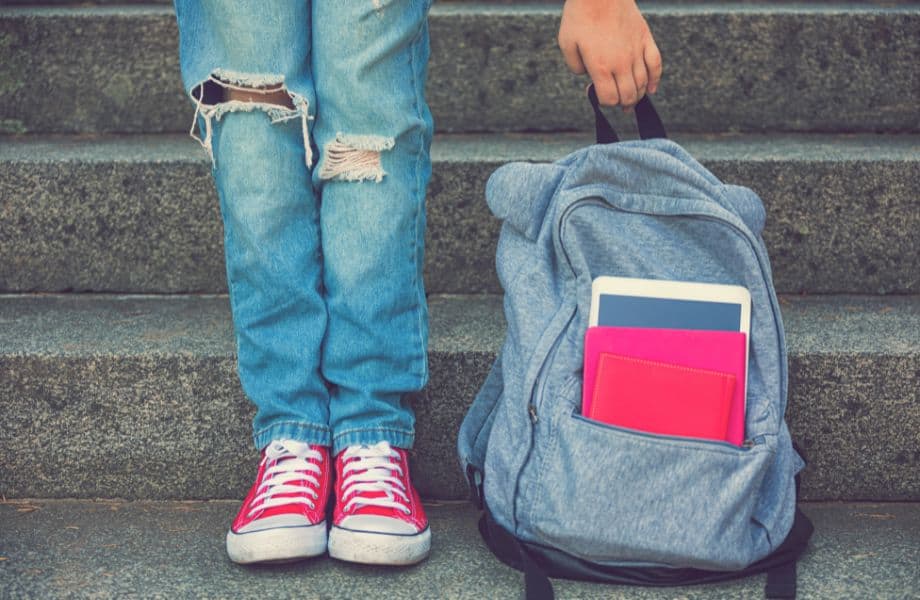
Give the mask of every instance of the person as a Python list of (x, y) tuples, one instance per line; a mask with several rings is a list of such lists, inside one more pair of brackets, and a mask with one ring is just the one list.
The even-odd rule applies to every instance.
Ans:
[[(209, 153), (223, 223), (226, 270), (240, 381), (246, 395), (256, 406), (252, 439), (262, 454), (255, 480), (227, 534), (228, 556), (238, 564), (290, 560), (324, 554), (351, 562), (394, 565), (413, 564), (428, 556), (432, 536), (419, 496), (411, 481), (407, 453), (414, 439), (414, 416), (406, 396), (427, 384), (428, 314), (423, 279), (425, 204), (433, 123), (425, 98), (430, 0), (256, 2), (252, 0), (176, 0), (182, 82), (195, 107), (191, 133)], [(591, 75), (603, 104), (630, 107), (659, 84), (661, 58), (634, 0), (568, 0), (564, 6), (558, 41), (570, 69)]]

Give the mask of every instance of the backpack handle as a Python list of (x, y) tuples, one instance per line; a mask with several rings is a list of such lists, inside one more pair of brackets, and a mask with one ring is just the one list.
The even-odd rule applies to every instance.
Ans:
[[(640, 138), (644, 140), (659, 138), (667, 139), (667, 135), (661, 120), (647, 93), (635, 106), (635, 110)], [(592, 82), (587, 89), (587, 94), (595, 116), (596, 134), (596, 140), (598, 144), (618, 143), (619, 138), (610, 122), (601, 110), (594, 84)]]

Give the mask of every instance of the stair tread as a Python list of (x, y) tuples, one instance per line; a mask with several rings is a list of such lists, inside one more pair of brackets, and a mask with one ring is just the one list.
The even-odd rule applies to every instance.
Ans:
[[(186, 502), (30, 501), (0, 504), (0, 538), (2, 545), (0, 568), (0, 597), (112, 596), (279, 597), (341, 598), (376, 597), (403, 598), (515, 598), (521, 594), (523, 577), (494, 558), (480, 540), (476, 525), (477, 512), (467, 503), (427, 504), (433, 537), (431, 557), (416, 567), (400, 568), (357, 566), (322, 557), (287, 565), (243, 568), (226, 559), (223, 536), (239, 504), (235, 501)], [(916, 568), (920, 543), (920, 504), (807, 503), (802, 506), (817, 527), (815, 535), (798, 568), (798, 598), (904, 598), (920, 589), (920, 573)], [(700, 586), (656, 589), (554, 580), (557, 598), (689, 598), (762, 597), (764, 575), (733, 582)]]
[[(664, 57), (666, 73), (657, 102), (671, 130), (708, 131), (808, 130), (813, 131), (917, 131), (916, 92), (910, 61), (897, 58), (917, 54), (917, 4), (855, 2), (709, 2), (658, 2), (642, 6)], [(0, 72), (11, 83), (0, 90), (0, 130), (11, 132), (61, 131), (186, 131), (191, 123), (192, 107), (179, 82), (176, 20), (168, 3), (124, 6), (22, 6), (0, 9), (0, 28), (5, 32), (9, 57)], [(438, 3), (430, 10), (431, 56), (427, 97), (439, 131), (537, 130), (590, 130), (592, 123), (583, 99), (584, 79), (566, 71), (556, 43), (560, 10), (554, 3)], [(56, 82), (50, 94), (44, 81)]]
[[(677, 133), (672, 138), (701, 161), (798, 161), (807, 162), (848, 161), (867, 162), (900, 161), (920, 162), (920, 134), (816, 133), (718, 134)], [(42, 163), (66, 161), (94, 163), (123, 162), (185, 162), (206, 163), (208, 159), (198, 143), (184, 133), (160, 134), (34, 134), (0, 137), (0, 161)], [(594, 142), (592, 136), (584, 132), (536, 133), (441, 133), (434, 136), (431, 150), (433, 162), (479, 161), (500, 162), (515, 160), (552, 161)]]
[[(220, 213), (206, 155), (186, 134), (89, 136), (35, 135), (0, 137), (0, 188), (9, 190), (0, 220), (0, 291), (89, 291), (127, 293), (226, 292)], [(723, 181), (750, 187), (761, 195), (768, 213), (764, 238), (770, 251), (777, 290), (789, 293), (918, 293), (918, 237), (911, 233), (920, 226), (920, 135), (847, 134), (679, 135), (674, 138)], [(436, 136), (432, 149), (433, 175), (428, 187), (425, 280), (430, 293), (499, 293), (493, 254), (500, 224), (484, 202), (484, 184), (495, 167), (510, 161), (551, 161), (591, 142), (590, 134), (527, 134), (445, 134)]]
[[(643, 14), (675, 13), (680, 14), (743, 13), (752, 14), (795, 14), (878, 13), (916, 13), (915, 1), (895, 0), (883, 3), (864, 0), (832, 0), (816, 2), (759, 0), (755, 1), (732, 1), (704, 0), (682, 1), (653, 0), (643, 6)], [(0, 14), (21, 14), (41, 16), (66, 14), (72, 16), (153, 14), (174, 14), (174, 7), (166, 1), (146, 3), (140, 2), (110, 5), (79, 3), (54, 5), (50, 4), (15, 4), (0, 8)], [(559, 6), (552, 2), (527, 1), (493, 2), (471, 0), (467, 1), (445, 1), (433, 3), (431, 15), (448, 14), (490, 14), (494, 15), (511, 14), (559, 14)]]
[[(0, 355), (38, 354), (48, 356), (77, 356), (170, 354), (231, 357), (235, 349), (227, 295), (212, 295), (0, 294)], [(920, 355), (917, 335), (920, 330), (920, 296), (784, 296), (780, 297), (790, 354), (867, 354)], [(501, 344), (505, 326), (500, 295), (434, 295), (430, 297), (430, 352), (496, 352)]]

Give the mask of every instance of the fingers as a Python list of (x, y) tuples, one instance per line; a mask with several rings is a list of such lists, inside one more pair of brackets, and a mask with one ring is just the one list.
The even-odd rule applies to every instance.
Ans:
[(641, 58), (632, 65), (632, 72), (637, 91), (637, 102), (643, 98), (647, 94), (648, 77), (648, 73), (644, 62)]
[(632, 66), (625, 68), (619, 68), (614, 74), (619, 94), (620, 103), (625, 111), (629, 112), (639, 99), (636, 82), (632, 70)]
[(649, 39), (645, 46), (643, 54), (644, 61), (648, 76), (648, 84), (647, 88), (649, 93), (656, 94), (662, 73), (662, 62), (661, 55), (658, 48), (653, 39)]
[(661, 77), (662, 67), (660, 54), (653, 40), (649, 40), (641, 57), (633, 63), (630, 70), (621, 68), (615, 71), (613, 75), (617, 85), (619, 102), (627, 112), (631, 111), (640, 100), (648, 93), (656, 93)]
[(569, 69), (576, 74), (584, 74), (586, 71), (585, 66), (578, 48), (577, 44), (573, 41), (564, 40), (560, 37), (558, 41), (561, 50), (565, 61)]
[[(649, 35), (642, 46), (642, 52), (615, 65), (596, 52), (584, 53), (577, 42), (568, 42), (560, 35), (559, 42), (565, 61), (570, 70), (578, 74), (588, 73), (594, 84), (600, 104), (606, 106), (622, 106), (628, 113), (648, 93), (654, 94), (658, 88), (662, 72), (661, 55), (653, 39)], [(587, 50), (596, 50), (593, 46)]]
[(634, 65), (619, 65), (613, 68), (604, 65), (602, 61), (593, 61), (589, 58), (584, 64), (595, 86), (600, 104), (607, 106), (615, 106), (620, 105), (627, 111), (631, 110), (645, 94), (648, 80), (644, 62), (640, 60)]
[(586, 65), (589, 76), (594, 84), (598, 99), (601, 105), (610, 106), (615, 106), (620, 103), (620, 97), (617, 83), (609, 69), (603, 67), (590, 61)]

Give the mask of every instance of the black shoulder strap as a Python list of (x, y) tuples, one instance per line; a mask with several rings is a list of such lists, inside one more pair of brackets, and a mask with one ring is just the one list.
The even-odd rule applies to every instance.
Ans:
[(793, 559), (788, 562), (777, 566), (767, 572), (767, 579), (764, 592), (767, 599), (795, 599), (797, 590), (797, 560)]
[(495, 522), (486, 508), (479, 521), (479, 530), (486, 544), (496, 557), (509, 566), (524, 573), (525, 585), (525, 600), (554, 600), (554, 591), (551, 582), (546, 573), (535, 561), (528, 551), (516, 538)]
[(765, 589), (765, 597), (769, 599), (796, 599), (797, 587), (797, 561), (806, 548), (814, 531), (814, 526), (800, 508), (796, 506), (793, 524), (785, 539), (778, 549), (764, 560), (774, 557), (777, 559), (773, 565), (767, 568), (767, 579)]

